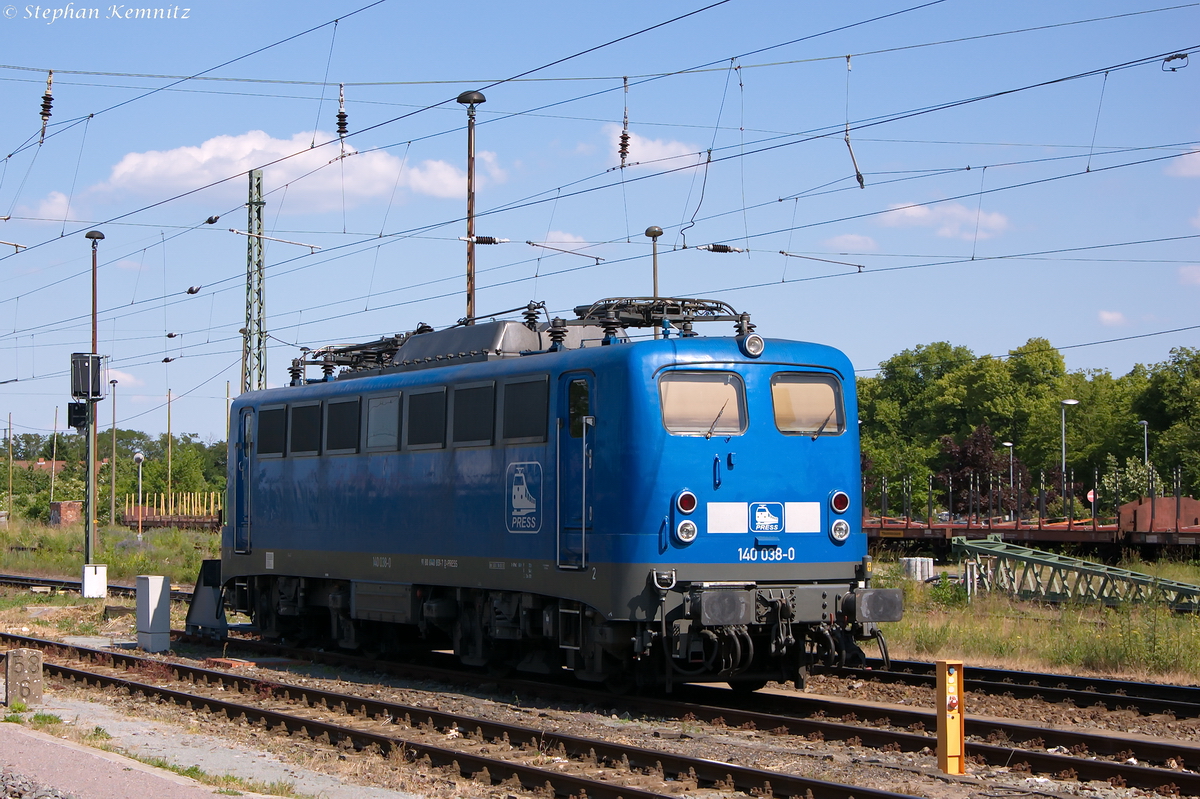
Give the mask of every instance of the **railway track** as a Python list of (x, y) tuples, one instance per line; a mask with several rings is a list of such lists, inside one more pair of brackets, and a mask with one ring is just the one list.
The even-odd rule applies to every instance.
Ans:
[(548, 790), (559, 796), (588, 796), (597, 799), (666, 799), (692, 789), (736, 790), (757, 795), (825, 799), (900, 799), (908, 795), (830, 782), (597, 739), (581, 737), (350, 694), (271, 681), (118, 652), (63, 646), (55, 642), (13, 635), (0, 635), (6, 645), (39, 648), (46, 654), (44, 669), (49, 677), (90, 687), (117, 689), (158, 699), (292, 736), (305, 736), (319, 743), (387, 756), (399, 750), (409, 761), (421, 761), (474, 781), (521, 786), (527, 790)]
[[(966, 724), (968, 737), (967, 753), (975, 762), (1035, 771), (1053, 776), (1074, 775), (1083, 780), (1099, 780), (1153, 790), (1171, 786), (1188, 795), (1200, 795), (1200, 745), (1183, 741), (1170, 741), (1092, 732), (1076, 727), (1058, 728), (1001, 719), (982, 719), (968, 716)], [(691, 719), (719, 726), (740, 727), (808, 738), (851, 742), (886, 750), (918, 751), (935, 747), (936, 716), (932, 712), (891, 706), (883, 707), (835, 698), (787, 692), (760, 692), (747, 698), (713, 686), (689, 686), (670, 700), (647, 697), (623, 697), (618, 704), (647, 715), (671, 719)], [(413, 665), (284, 647), (248, 639), (231, 639), (230, 646), (261, 654), (280, 655), (372, 672), (479, 687), (480, 673), (428, 665)], [(606, 706), (614, 704), (613, 695), (574, 686), (488, 677), (500, 690), (552, 700)], [(928, 682), (930, 674), (913, 673), (926, 664), (904, 663), (909, 672), (849, 671), (854, 675), (886, 680)], [(1023, 686), (1045, 692), (1046, 687), (1032, 684), (1040, 676), (998, 671), (1001, 677), (984, 682), (1007, 689)], [(89, 657), (104, 657), (130, 664), (146, 661), (133, 655), (78, 649)], [(762, 774), (751, 770), (737, 778), (760, 792)], [(234, 679), (220, 672), (204, 673), (202, 680)], [(1062, 688), (1094, 699), (1100, 693), (1079, 688)], [(771, 784), (777, 795), (788, 795), (782, 785)], [(647, 755), (636, 753), (628, 762), (642, 762)], [(1123, 702), (1137, 704), (1138, 697), (1122, 696)], [(205, 671), (182, 667), (196, 676)], [(1173, 769), (1155, 767), (1150, 764), (1175, 765)], [(29, 640), (10, 636), (12, 642)], [(716, 779), (726, 785), (726, 775)]]
[[(668, 699), (642, 696), (619, 697), (567, 683), (487, 677), (501, 691), (550, 701), (603, 706), (615, 705), (653, 717), (704, 722), (720, 726), (764, 730), (816, 740), (854, 742), (876, 749), (918, 752), (926, 748), (936, 749), (936, 715), (933, 711), (874, 705), (826, 696), (788, 692), (758, 692), (747, 697), (716, 686), (688, 685)], [(1118, 735), (1081, 728), (966, 716), (967, 754), (977, 762), (1052, 775), (1074, 774), (1081, 780), (1096, 780), (1154, 790), (1173, 784), (1187, 795), (1200, 795), (1200, 743)], [(239, 640), (230, 645), (261, 654), (310, 659), (320, 663), (477, 688), (481, 675), (450, 666), (413, 665), (283, 647), (259, 641)], [(1171, 763), (1189, 770), (1169, 769)]]
[[(992, 695), (1008, 695), (1024, 699), (1041, 699), (1048, 702), (1070, 701), (1080, 707), (1102, 705), (1108, 710), (1135, 709), (1144, 714), (1172, 713), (1179, 717), (1200, 717), (1200, 686), (1182, 686), (1055, 674), (1037, 673), (972, 666), (968, 664), (964, 670), (964, 687), (968, 691)], [(867, 669), (826, 668), (818, 667), (814, 672), (904, 685), (933, 687), (936, 682), (935, 664), (921, 661), (893, 661), (889, 670), (883, 670), (880, 662), (870, 662)]]

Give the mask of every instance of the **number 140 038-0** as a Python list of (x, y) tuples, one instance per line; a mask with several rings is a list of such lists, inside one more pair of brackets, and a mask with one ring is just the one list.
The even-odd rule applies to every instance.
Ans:
[(761, 562), (772, 562), (795, 561), (795, 547), (790, 547), (785, 550), (781, 547), (766, 548), (748, 547), (738, 547), (738, 561)]

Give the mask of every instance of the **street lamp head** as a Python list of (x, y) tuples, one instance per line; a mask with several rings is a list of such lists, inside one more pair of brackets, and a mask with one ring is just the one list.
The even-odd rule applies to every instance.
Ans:
[(103, 233), (97, 230), (88, 231), (85, 235), (85, 238), (95, 241), (103, 240), (105, 237)]
[(1014, 447), (1013, 442), (1009, 442), (1005, 441), (1007, 442), (1002, 442), (1002, 446), (1009, 448), (1010, 448)]
[(650, 226), (645, 231), (645, 236), (655, 239), (663, 235), (663, 231), (661, 227), (657, 226)]
[(1079, 404), (1079, 400), (1075, 399), (1061, 399), (1061, 404), (1065, 406), (1071, 406)]
[(1148, 421), (1144, 420), (1142, 420), (1137, 422), (1137, 424), (1138, 424), (1145, 427), (1148, 426)]
[(486, 98), (481, 92), (472, 90), (460, 93), (457, 98), (457, 102), (464, 105), (468, 105), (472, 106), (482, 104), (486, 102)]
[(140, 451), (138, 451), (133, 454), (133, 459), (135, 463), (140, 465), (145, 459), (144, 454)]
[(118, 380), (114, 378), (109, 381), (110, 385), (115, 386), (118, 384)]

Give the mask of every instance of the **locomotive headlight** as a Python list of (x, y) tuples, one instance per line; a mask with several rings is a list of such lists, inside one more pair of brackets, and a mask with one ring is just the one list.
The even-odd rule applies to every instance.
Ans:
[(850, 498), (844, 491), (836, 491), (830, 498), (830, 506), (833, 511), (840, 514), (846, 512), (850, 504)]
[(738, 339), (739, 346), (741, 350), (746, 356), (757, 358), (762, 354), (765, 348), (765, 343), (762, 337), (757, 334), (752, 333)]
[(675, 532), (679, 541), (683, 543), (690, 543), (697, 537), (698, 529), (696, 523), (690, 520), (682, 520), (677, 526)]
[(698, 501), (694, 493), (685, 489), (676, 496), (675, 504), (678, 511), (684, 514), (691, 514), (697, 507)]
[(846, 541), (850, 533), (850, 525), (845, 519), (837, 519), (832, 524), (830, 528), (830, 535), (833, 540), (840, 543)]

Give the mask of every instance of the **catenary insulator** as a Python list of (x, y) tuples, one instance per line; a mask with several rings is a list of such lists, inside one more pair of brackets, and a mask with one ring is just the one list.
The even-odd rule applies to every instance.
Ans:
[(290, 378), (290, 385), (295, 386), (303, 385), (302, 374), (303, 376), (303, 369), (301, 359), (293, 359), (288, 370)]
[(46, 127), (52, 114), (52, 105), (53, 101), (52, 92), (53, 71), (48, 72), (46, 91), (42, 98), (41, 111), (41, 116), (42, 124), (40, 141), (44, 141)]
[(629, 154), (629, 147), (630, 135), (628, 130), (623, 130), (619, 138), (619, 152), (622, 164), (623, 167)]
[(344, 138), (348, 134), (348, 129), (347, 125), (348, 115), (345, 111), (344, 102), (344, 84), (339, 84), (339, 111), (337, 115), (337, 131), (340, 138)]

